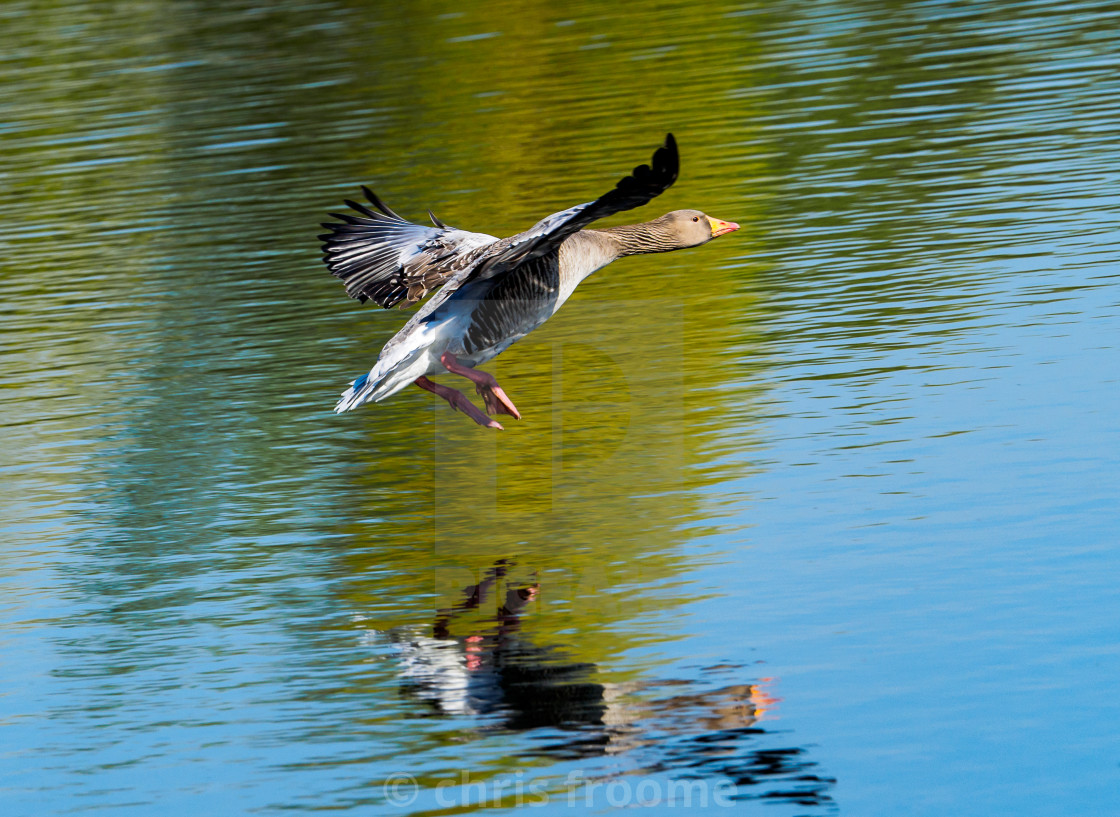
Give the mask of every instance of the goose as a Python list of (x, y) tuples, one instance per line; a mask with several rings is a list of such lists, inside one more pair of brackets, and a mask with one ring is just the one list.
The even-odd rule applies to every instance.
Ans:
[[(598, 199), (549, 215), (527, 231), (502, 239), (449, 226), (428, 211), (433, 227), (411, 222), (394, 212), (367, 187), (361, 188), (370, 206), (346, 199), (345, 204), (358, 215), (329, 213), (335, 221), (321, 225), (331, 231), (321, 236), (324, 263), (332, 274), (343, 281), (348, 295), (363, 303), (370, 299), (383, 308), (410, 307), (440, 288), (384, 346), (371, 370), (353, 381), (337, 402), (335, 413), (347, 412), (369, 401), (381, 401), (412, 383), (440, 397), (483, 427), (504, 428), (491, 416), (505, 414), (521, 420), (520, 412), (491, 374), (477, 369), (551, 318), (585, 278), (621, 257), (695, 247), (740, 228), (738, 224), (710, 217), (698, 210), (677, 210), (645, 223), (608, 228), (584, 229), (596, 220), (646, 204), (674, 184), (679, 172), (679, 150), (672, 134), (668, 134), (648, 165), (641, 164)], [(429, 377), (449, 373), (472, 380), (486, 407), (485, 414), (458, 390), (432, 381)]]

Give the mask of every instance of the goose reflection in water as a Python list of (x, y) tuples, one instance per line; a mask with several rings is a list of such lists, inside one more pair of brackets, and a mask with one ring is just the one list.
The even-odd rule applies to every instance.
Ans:
[[(623, 683), (596, 682), (597, 665), (570, 660), (561, 650), (536, 646), (520, 635), (521, 622), (542, 592), (538, 581), (508, 582), (512, 561), (496, 561), (479, 582), (463, 589), (461, 603), (438, 611), (429, 636), (421, 628), (402, 627), (383, 633), (397, 654), (403, 692), (443, 716), (488, 716), (500, 719), (491, 730), (562, 729), (563, 740), (550, 730), (534, 751), (541, 756), (572, 760), (626, 754), (645, 772), (692, 777), (720, 777), (734, 781), (739, 799), (761, 799), (835, 810), (829, 791), (836, 780), (818, 774), (804, 747), (762, 747), (774, 734), (758, 724), (779, 702), (767, 688), (768, 679), (694, 692), (695, 682), (679, 680)], [(705, 667), (705, 677), (743, 672), (739, 665)], [(658, 698), (656, 692), (669, 686), (679, 692)]]

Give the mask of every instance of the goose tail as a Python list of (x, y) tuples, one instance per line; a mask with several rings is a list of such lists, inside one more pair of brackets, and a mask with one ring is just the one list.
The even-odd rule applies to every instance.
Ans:
[(372, 399), (381, 378), (376, 377), (378, 367), (375, 366), (371, 372), (362, 375), (351, 382), (350, 386), (341, 396), (335, 408), (335, 413), (341, 413), (352, 410)]
[(369, 372), (352, 381), (349, 388), (342, 394), (335, 408), (335, 413), (341, 413), (352, 410), (367, 402), (380, 401), (404, 388), (426, 372), (428, 361), (424, 347), (405, 351), (398, 349), (387, 355), (383, 355)]

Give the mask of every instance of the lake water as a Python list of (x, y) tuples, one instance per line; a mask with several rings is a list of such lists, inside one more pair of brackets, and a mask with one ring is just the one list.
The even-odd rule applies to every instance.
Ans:
[[(5, 815), (347, 813), (436, 815), (533, 806), (544, 815), (644, 806), (653, 814), (705, 809), (781, 815), (1106, 814), (1120, 789), (1120, 556), (1117, 551), (1120, 433), (1120, 3), (874, 2), (365, 4), (341, 2), (12, 2), (0, 7), (1, 423), (0, 797)], [(405, 316), (351, 302), (319, 263), (318, 223), (368, 183), (402, 214), (505, 236), (604, 192), (670, 132), (681, 143), (682, 177), (655, 203), (612, 224), (691, 206), (744, 227), (697, 250), (623, 260), (591, 278), (549, 324), (489, 364), (526, 418), (483, 430), (416, 388), (342, 417), (331, 412), (338, 393), (371, 363)]]

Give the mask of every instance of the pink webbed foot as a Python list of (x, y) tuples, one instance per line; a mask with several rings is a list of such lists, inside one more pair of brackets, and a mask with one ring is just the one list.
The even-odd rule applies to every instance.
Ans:
[(521, 420), (521, 415), (516, 407), (501, 388), (495, 384), (494, 386), (476, 385), (476, 391), (484, 400), (488, 414), (506, 414)]
[(501, 387), (490, 373), (462, 365), (457, 360), (451, 353), (445, 353), (440, 358), (441, 362), (449, 372), (466, 377), (476, 384), (476, 392), (484, 398), (488, 414), (506, 414), (521, 420), (521, 414)]
[(415, 385), (446, 400), (452, 408), (465, 414), (481, 426), (504, 430), (501, 424), (482, 413), (469, 399), (466, 395), (455, 389), (438, 384), (423, 376), (414, 381)]

